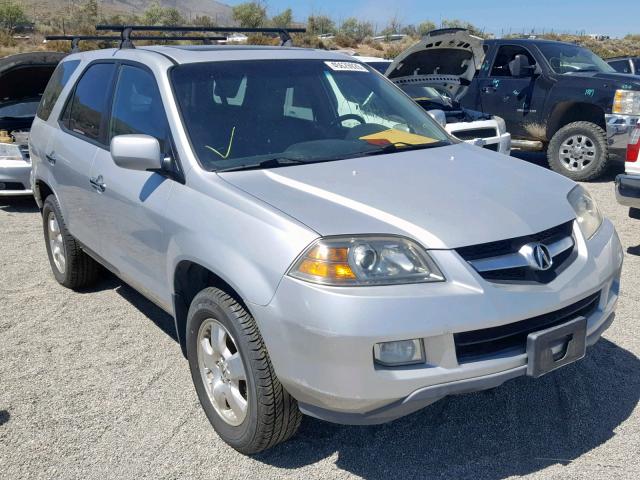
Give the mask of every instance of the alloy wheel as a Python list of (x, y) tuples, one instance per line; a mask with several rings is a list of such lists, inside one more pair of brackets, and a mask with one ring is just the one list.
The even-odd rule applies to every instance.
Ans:
[(559, 151), (559, 157), (562, 164), (568, 171), (581, 171), (588, 167), (596, 158), (596, 146), (594, 141), (586, 135), (581, 134), (574, 135), (566, 139), (561, 145)]
[(209, 398), (214, 408), (221, 418), (229, 425), (236, 426), (240, 425), (246, 417), (248, 409), (248, 393), (245, 367), (235, 341), (227, 329), (220, 322), (210, 317), (201, 324), (198, 335), (197, 359), (201, 377)]
[(49, 244), (52, 258), (56, 269), (62, 274), (64, 274), (66, 269), (66, 255), (64, 243), (61, 230), (55, 214), (52, 210), (48, 215), (47, 222)]

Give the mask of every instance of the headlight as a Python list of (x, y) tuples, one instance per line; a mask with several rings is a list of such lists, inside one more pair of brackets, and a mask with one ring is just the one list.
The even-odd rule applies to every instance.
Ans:
[(498, 116), (493, 117), (496, 122), (497, 122), (498, 128), (498, 133), (501, 134), (506, 133), (506, 124), (503, 118)]
[(636, 115), (640, 114), (640, 91), (624, 90), (616, 90), (612, 109), (612, 113), (617, 114), (632, 115)]
[(582, 186), (578, 185), (568, 194), (568, 201), (572, 206), (576, 213), (576, 217), (581, 230), (585, 238), (590, 239), (596, 233), (603, 221), (603, 217), (599, 211), (595, 201), (587, 191)]
[(291, 268), (288, 274), (295, 278), (319, 284), (339, 286), (385, 285), (444, 281), (444, 277), (433, 260), (423, 248), (411, 240), (393, 236), (354, 236), (352, 237), (328, 237), (316, 241), (301, 255)]

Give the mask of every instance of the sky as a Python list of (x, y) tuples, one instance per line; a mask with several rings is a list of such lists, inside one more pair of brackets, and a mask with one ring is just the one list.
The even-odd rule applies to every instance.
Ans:
[[(444, 18), (465, 20), (484, 28), (489, 32), (497, 34), (514, 32), (551, 30), (565, 32), (608, 35), (618, 37), (631, 33), (640, 33), (640, 2), (635, 0), (480, 0), (309, 0), (266, 0), (269, 15), (274, 15), (289, 7), (293, 9), (295, 20), (302, 20), (312, 13), (328, 15), (338, 20), (353, 16), (360, 19), (373, 21), (381, 30), (389, 18), (395, 15), (404, 23), (419, 23), (424, 20), (431, 20), (437, 24)], [(230, 5), (241, 4), (243, 0), (221, 0)]]

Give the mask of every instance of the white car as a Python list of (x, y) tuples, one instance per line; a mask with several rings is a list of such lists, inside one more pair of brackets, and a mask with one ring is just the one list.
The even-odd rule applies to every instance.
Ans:
[[(493, 116), (464, 108), (458, 103), (457, 98), (441, 91), (438, 84), (394, 81), (402, 90), (409, 95), (445, 128), (447, 132), (463, 141), (501, 153), (509, 155), (511, 150), (511, 135), (507, 132), (504, 120), (497, 116)], [(403, 52), (395, 61), (374, 57), (357, 57), (362, 61), (378, 71), (388, 77), (395, 70), (399, 60), (408, 54)]]
[(625, 174), (616, 176), (616, 195), (618, 202), (622, 205), (630, 207), (629, 215), (634, 218), (640, 219), (640, 125), (636, 125), (629, 138), (627, 149), (625, 167)]

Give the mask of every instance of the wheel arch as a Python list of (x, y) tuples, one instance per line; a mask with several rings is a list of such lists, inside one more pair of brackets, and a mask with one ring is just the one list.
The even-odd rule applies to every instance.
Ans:
[(568, 124), (579, 121), (584, 121), (596, 124), (606, 130), (605, 113), (604, 109), (592, 103), (583, 102), (565, 101), (557, 104), (552, 113), (547, 124), (546, 136), (549, 141), (559, 129)]
[(40, 179), (36, 179), (34, 183), (35, 188), (33, 193), (36, 203), (41, 210), (43, 208), (44, 200), (50, 195), (55, 195), (53, 189), (44, 180)]
[(210, 287), (218, 288), (228, 294), (248, 311), (250, 311), (245, 301), (237, 290), (227, 281), (209, 268), (196, 261), (187, 259), (179, 261), (174, 270), (173, 281), (173, 302), (176, 333), (183, 353), (186, 358), (186, 325), (189, 308), (194, 297), (205, 288)]

